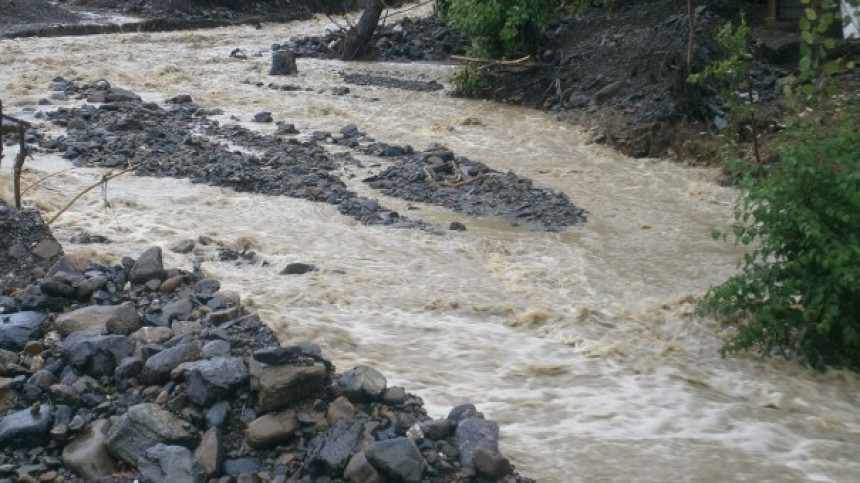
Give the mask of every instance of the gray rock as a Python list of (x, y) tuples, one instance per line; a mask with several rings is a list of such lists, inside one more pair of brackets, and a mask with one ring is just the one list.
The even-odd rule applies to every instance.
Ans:
[(477, 413), (477, 409), (473, 404), (465, 403), (454, 407), (448, 414), (447, 419), (457, 422), (468, 417), (474, 417)]
[(205, 417), (208, 427), (212, 428), (215, 427), (221, 427), (224, 423), (228, 414), (229, 408), (229, 403), (226, 401), (222, 401), (213, 405), (207, 412)]
[(191, 252), (194, 248), (196, 244), (196, 241), (192, 239), (187, 239), (185, 240), (181, 240), (171, 245), (170, 250), (175, 253), (186, 254)]
[(42, 369), (33, 374), (28, 380), (27, 383), (31, 385), (35, 386), (43, 390), (47, 390), (51, 386), (57, 383), (56, 376), (51, 372), (45, 369)]
[(67, 363), (80, 371), (93, 376), (102, 376), (113, 375), (116, 367), (122, 359), (131, 355), (134, 350), (134, 343), (125, 337), (118, 335), (105, 335), (92, 331), (73, 332), (63, 341), (62, 348)]
[(496, 451), (486, 448), (481, 447), (476, 450), (473, 455), (473, 463), (476, 470), (481, 474), (494, 479), (500, 480), (511, 472), (512, 468), (509, 461)]
[(192, 446), (195, 442), (195, 438), (185, 427), (182, 420), (157, 405), (148, 403), (132, 406), (125, 415), (121, 416), (110, 429), (106, 443), (109, 453), (131, 465), (136, 465), (140, 456), (149, 448), (159, 443)]
[(253, 116), (253, 121), (259, 123), (269, 123), (273, 122), (273, 119), (271, 113), (272, 112), (265, 111), (257, 113)]
[(172, 322), (186, 320), (194, 310), (193, 303), (187, 299), (180, 299), (169, 303), (162, 308), (161, 314), (158, 319), (159, 324), (165, 327), (169, 327)]
[(130, 339), (140, 342), (142, 344), (162, 344), (173, 336), (173, 331), (166, 327), (143, 327), (132, 334), (131, 333)]
[(369, 366), (362, 365), (349, 370), (342, 374), (338, 381), (338, 385), (346, 397), (353, 401), (360, 402), (368, 402), (377, 400), (386, 388), (387, 382), (385, 377), (377, 370)]
[(197, 405), (204, 406), (215, 400), (226, 398), (237, 388), (248, 383), (249, 373), (242, 358), (238, 357), (217, 357), (212, 359), (194, 362), (185, 367), (186, 394), (189, 400)]
[(54, 408), (49, 405), (42, 405), (35, 414), (30, 408), (13, 412), (0, 419), (0, 447), (28, 447), (41, 445), (47, 443), (53, 417)]
[(200, 463), (204, 473), (209, 476), (213, 476), (219, 474), (224, 460), (224, 448), (220, 431), (218, 428), (213, 427), (204, 433), (200, 443), (195, 451), (195, 456)]
[(312, 264), (298, 262), (287, 264), (287, 266), (279, 273), (282, 275), (299, 275), (308, 273), (316, 269), (314, 265)]
[(150, 357), (145, 361), (143, 369), (141, 373), (141, 381), (150, 384), (155, 384), (164, 382), (170, 378), (171, 371), (178, 367), (182, 363), (196, 360), (200, 358), (201, 354), (201, 347), (199, 342), (196, 341), (191, 343), (181, 344), (176, 346), (162, 351)]
[(359, 449), (364, 436), (364, 423), (358, 420), (342, 419), (333, 427), (322, 433), (317, 434), (309, 443), (305, 460), (312, 475), (316, 476), (323, 475), (341, 475), (350, 459)]
[(461, 464), (465, 467), (473, 467), (473, 462), (474, 454), (480, 447), (491, 451), (498, 452), (499, 425), (496, 422), (489, 420), (474, 418), (466, 418), (459, 422), (454, 437), (454, 444), (458, 451)]
[(294, 402), (311, 397), (324, 387), (328, 374), (328, 370), (324, 364), (318, 362), (308, 366), (302, 365), (269, 365), (263, 364), (253, 359), (249, 360), (251, 380), (251, 387), (257, 392), (258, 404), (262, 412), (270, 412), (285, 408)]
[(268, 75), (277, 75), (281, 76), (288, 75), (294, 75), (298, 73), (295, 53), (287, 50), (275, 50), (272, 54), (272, 64)]
[(140, 328), (140, 318), (137, 312), (134, 302), (128, 301), (119, 305), (89, 306), (58, 316), (54, 324), (55, 329), (64, 337), (73, 332), (94, 330), (122, 335), (128, 335)]
[(383, 403), (394, 406), (402, 404), (406, 401), (407, 394), (404, 388), (400, 387), (388, 387), (383, 393), (381, 397)]
[(162, 444), (157, 444), (145, 451), (138, 461), (138, 468), (141, 478), (145, 482), (160, 483), (164, 482), (179, 483), (203, 483), (207, 480), (202, 467), (190, 450), (181, 446), (170, 446)]
[(129, 90), (121, 88), (116, 87), (112, 87), (107, 90), (105, 96), (106, 102), (134, 101), (139, 101), (141, 100), (140, 96), (133, 92)]
[(382, 483), (382, 478), (376, 468), (368, 462), (364, 452), (357, 452), (350, 460), (344, 472), (344, 478), (353, 483)]
[(84, 434), (67, 444), (63, 449), (62, 455), (63, 463), (82, 477), (90, 481), (97, 481), (103, 478), (110, 478), (115, 469), (115, 460), (108, 454), (105, 442), (110, 424), (108, 420), (101, 419), (93, 422)]
[(244, 474), (248, 475), (248, 474), (252, 475), (258, 473), (261, 469), (261, 463), (259, 459), (255, 458), (238, 458), (234, 459), (225, 460), (224, 467), (224, 473), (229, 476), (236, 477)]
[(48, 272), (48, 276), (53, 276), (58, 273), (75, 274), (81, 275), (94, 267), (92, 263), (89, 259), (76, 255), (62, 255), (54, 264)]
[(399, 437), (393, 439), (375, 442), (367, 452), (366, 456), (368, 461), (376, 468), (386, 475), (396, 480), (411, 483), (417, 483), (421, 481), (426, 467), (426, 462), (415, 444), (409, 438)]
[(454, 425), (453, 421), (446, 419), (440, 419), (423, 423), (419, 426), (425, 438), (436, 441), (447, 439), (451, 435)]
[(352, 418), (355, 414), (355, 408), (349, 400), (345, 397), (341, 396), (334, 400), (330, 404), (326, 413), (326, 419), (330, 426), (334, 426), (338, 421), (344, 418)]
[(117, 384), (120, 388), (124, 388), (128, 385), (128, 380), (132, 378), (137, 378), (143, 369), (144, 363), (142, 359), (135, 357), (126, 357), (121, 360), (114, 372), (114, 378)]
[(250, 447), (261, 449), (287, 443), (294, 437), (294, 433), (299, 429), (299, 423), (294, 411), (289, 410), (280, 413), (272, 414), (268, 414), (256, 419), (249, 424), (246, 434), (246, 441)]
[(206, 343), (202, 349), (202, 357), (208, 359), (225, 356), (229, 355), (231, 347), (229, 343), (223, 340), (218, 339)]
[(27, 311), (34, 310), (39, 311), (44, 310), (56, 312), (61, 311), (70, 304), (70, 300), (63, 297), (55, 297), (45, 294), (38, 285), (33, 284), (26, 287), (15, 295), (15, 299), (20, 309)]
[(44, 324), (47, 316), (44, 312), (27, 311), (14, 313), (9, 315), (0, 315), (0, 349), (16, 351), (22, 350), (29, 341), (37, 339), (41, 337)]
[(52, 239), (46, 239), (37, 243), (32, 250), (32, 253), (36, 256), (44, 260), (48, 260), (58, 255), (62, 254), (62, 248), (59, 243)]
[(152, 279), (165, 280), (166, 274), (163, 265), (161, 248), (156, 246), (145, 250), (133, 265), (129, 273), (129, 278), (132, 283), (144, 283)]

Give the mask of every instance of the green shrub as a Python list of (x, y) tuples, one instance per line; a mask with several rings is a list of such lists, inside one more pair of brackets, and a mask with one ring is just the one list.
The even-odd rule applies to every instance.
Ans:
[(812, 367), (839, 366), (860, 370), (860, 103), (856, 99), (837, 111), (844, 115), (827, 126), (815, 125), (795, 127), (778, 163), (762, 166), (740, 165), (743, 193), (736, 206), (734, 227), (729, 236), (742, 245), (753, 244), (754, 249), (743, 257), (740, 273), (710, 291), (700, 305), (700, 313), (738, 324), (738, 332), (723, 348), (723, 355), (749, 349), (756, 349), (766, 356), (776, 353), (799, 357)]
[(557, 10), (563, 3), (559, 0), (445, 0), (437, 3), (437, 13), (443, 20), (472, 38), (472, 54), (493, 58), (517, 55), (532, 50), (537, 46), (540, 31), (553, 17)]

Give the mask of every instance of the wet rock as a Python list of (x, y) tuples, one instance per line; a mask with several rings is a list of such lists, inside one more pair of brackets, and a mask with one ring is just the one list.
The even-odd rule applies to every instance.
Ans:
[(38, 285), (29, 285), (15, 295), (15, 300), (19, 308), (26, 311), (34, 310), (37, 311), (45, 310), (55, 312), (60, 312), (71, 303), (67, 298), (51, 296), (44, 293)]
[(192, 239), (188, 239), (184, 240), (181, 240), (177, 242), (170, 246), (170, 250), (175, 253), (186, 254), (191, 252), (194, 248), (196, 244), (196, 241)]
[(273, 122), (273, 119), (271, 113), (272, 112), (265, 111), (257, 113), (253, 116), (253, 121), (259, 123), (269, 123)]
[(481, 448), (495, 452), (498, 452), (499, 427), (496, 422), (489, 420), (474, 418), (467, 418), (459, 422), (456, 429), (454, 437), (454, 443), (459, 453), (460, 463), (465, 467), (470, 467), (474, 466), (473, 460), (475, 452)]
[(48, 276), (53, 276), (58, 273), (75, 274), (81, 274), (93, 268), (92, 262), (87, 258), (77, 255), (64, 255), (57, 260), (48, 272)]
[(138, 461), (138, 468), (141, 478), (145, 482), (159, 483), (163, 482), (180, 483), (203, 483), (207, 480), (202, 467), (190, 450), (181, 446), (172, 446), (161, 444), (157, 444), (145, 451)]
[(155, 322), (159, 325), (165, 327), (169, 327), (173, 321), (178, 321), (185, 320), (190, 316), (194, 309), (194, 306), (190, 299), (183, 298), (169, 303), (161, 309), (161, 313)]
[(105, 444), (110, 423), (104, 418), (93, 422), (84, 434), (66, 445), (63, 449), (62, 455), (63, 463), (82, 477), (91, 481), (95, 481), (105, 478), (110, 478), (115, 469), (115, 461), (108, 453)]
[(452, 421), (457, 422), (465, 418), (469, 418), (474, 417), (477, 413), (477, 408), (472, 404), (466, 403), (455, 406), (448, 414), (447, 419)]
[(286, 75), (294, 75), (298, 73), (295, 53), (287, 50), (275, 50), (272, 54), (272, 64), (268, 75), (277, 75), (281, 76)]
[(509, 461), (496, 451), (483, 447), (476, 449), (473, 455), (473, 463), (476, 470), (481, 474), (490, 478), (497, 479), (501, 479), (512, 471)]
[(159, 443), (189, 446), (195, 443), (193, 435), (186, 429), (182, 421), (171, 413), (154, 404), (146, 403), (132, 406), (125, 415), (121, 416), (109, 430), (106, 445), (111, 454), (131, 465), (136, 465), (139, 457), (149, 448)]
[(387, 382), (385, 377), (377, 370), (369, 366), (362, 365), (345, 372), (338, 380), (338, 385), (346, 397), (353, 401), (360, 402), (376, 401), (386, 388)]
[(224, 464), (224, 473), (229, 476), (236, 477), (243, 475), (252, 475), (258, 473), (261, 469), (261, 461), (256, 458), (236, 458), (226, 460)]
[(257, 391), (259, 409), (264, 412), (270, 412), (285, 408), (296, 401), (310, 397), (323, 388), (328, 372), (326, 366), (320, 362), (307, 366), (289, 365), (277, 366), (262, 364), (252, 359), (250, 363), (251, 387)]
[(381, 397), (382, 402), (386, 404), (394, 406), (402, 404), (407, 400), (407, 394), (405, 389), (401, 387), (388, 387), (383, 393)]
[(51, 405), (38, 405), (33, 407), (13, 412), (0, 419), (0, 447), (9, 447), (13, 445), (17, 447), (28, 447), (37, 446), (47, 443), (51, 426), (54, 409)]
[(89, 306), (58, 316), (54, 324), (55, 329), (64, 337), (73, 332), (82, 331), (94, 331), (107, 332), (113, 334), (128, 335), (140, 328), (140, 319), (134, 303), (129, 301), (119, 305)]
[(163, 266), (162, 255), (162, 251), (160, 247), (151, 247), (143, 252), (133, 265), (129, 273), (129, 280), (133, 283), (144, 283), (152, 279), (162, 280), (166, 278), (166, 274)]
[(191, 402), (203, 406), (215, 400), (226, 398), (237, 388), (246, 384), (249, 378), (249, 373), (242, 358), (236, 357), (217, 357), (212, 359), (195, 362), (185, 366), (186, 395)]
[(436, 441), (445, 440), (451, 436), (455, 423), (448, 419), (440, 419), (423, 423), (419, 426), (425, 438)]
[(299, 428), (299, 422), (295, 415), (295, 411), (289, 410), (283, 412), (265, 415), (251, 422), (248, 426), (246, 434), (246, 440), (249, 446), (255, 448), (266, 448), (287, 443), (294, 438), (296, 432)]
[(62, 246), (53, 239), (45, 239), (36, 244), (31, 251), (34, 255), (44, 260), (48, 260), (62, 253)]
[(143, 327), (131, 334), (129, 338), (141, 344), (160, 344), (166, 341), (172, 337), (173, 333), (171, 329), (164, 327)]
[(200, 343), (195, 341), (191, 343), (180, 344), (176, 346), (162, 351), (146, 359), (141, 375), (141, 381), (150, 384), (160, 383), (169, 379), (171, 372), (183, 363), (199, 359), (201, 355), (201, 348)]
[(344, 478), (353, 483), (382, 483), (383, 479), (375, 467), (368, 462), (364, 452), (357, 452), (350, 460), (344, 472)]
[(384, 474), (398, 481), (417, 483), (421, 481), (426, 467), (426, 463), (419, 450), (411, 440), (403, 437), (388, 440), (375, 442), (366, 453), (367, 460)]
[(464, 224), (460, 222), (454, 221), (455, 222), (451, 222), (449, 226), (449, 230), (456, 231), (463, 231), (467, 230), (467, 228)]
[(42, 312), (28, 311), (24, 311), (6, 315), (0, 314), (0, 349), (16, 351), (22, 350), (30, 340), (38, 339), (41, 335), (47, 315)]
[(140, 101), (141, 100), (140, 96), (129, 90), (121, 88), (116, 87), (112, 87), (108, 89), (105, 95), (106, 102), (136, 101)]
[(350, 419), (354, 416), (356, 411), (355, 408), (346, 397), (341, 396), (331, 403), (326, 414), (326, 419), (330, 426), (334, 426), (339, 420), (346, 418)]
[(130, 379), (138, 377), (143, 369), (144, 363), (142, 359), (135, 357), (124, 357), (117, 366), (114, 372), (114, 378), (118, 387), (123, 388), (127, 387)]
[(213, 476), (219, 474), (223, 464), (225, 454), (220, 429), (213, 427), (206, 431), (201, 438), (201, 442), (195, 451), (195, 456), (200, 463), (203, 473), (209, 476)]
[(287, 264), (287, 266), (279, 273), (282, 275), (299, 275), (308, 273), (315, 270), (315, 266), (311, 264), (304, 263), (298, 262)]
[(364, 422), (357, 420), (342, 419), (333, 427), (322, 433), (317, 434), (308, 445), (306, 460), (312, 475), (341, 475), (350, 459), (358, 450), (362, 441), (364, 432)]
[(225, 422), (229, 409), (229, 403), (224, 400), (213, 405), (207, 412), (205, 417), (208, 427), (211, 428), (221, 427)]
[(70, 334), (64, 341), (62, 346), (65, 359), (67, 363), (84, 373), (94, 376), (100, 376), (113, 375), (116, 367), (124, 358), (130, 356), (134, 350), (134, 343), (125, 337), (117, 335), (105, 335), (92, 331), (83, 331)]
[(221, 340), (213, 340), (205, 344), (202, 349), (202, 357), (206, 359), (210, 359), (229, 355), (231, 347), (228, 342)]

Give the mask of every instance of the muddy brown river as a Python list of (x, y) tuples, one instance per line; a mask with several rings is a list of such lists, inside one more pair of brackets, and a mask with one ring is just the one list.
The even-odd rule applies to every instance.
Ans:
[[(341, 370), (360, 363), (378, 367), (395, 383), (423, 397), (432, 416), (443, 416), (452, 405), (468, 400), (502, 425), (502, 450), (523, 474), (545, 482), (600, 481), (860, 481), (860, 418), (857, 376), (842, 372), (815, 373), (789, 362), (745, 356), (723, 359), (716, 353), (727, 331), (714, 321), (693, 316), (696, 296), (733, 273), (741, 251), (709, 238), (710, 228), (728, 225), (736, 192), (713, 183), (717, 173), (659, 160), (634, 160), (588, 144), (576, 128), (536, 111), (430, 93), (352, 86), (350, 96), (332, 96), (329, 88), (343, 84), (337, 71), (366, 72), (447, 83), (455, 65), (360, 63), (299, 59), (299, 76), (273, 80), (311, 87), (312, 91), (282, 92), (258, 88), (243, 81), (268, 83), (268, 47), (296, 35), (323, 33), (329, 22), (323, 18), (297, 23), (156, 34), (127, 34), (0, 41), (0, 94), (9, 112), (27, 117), (23, 109), (50, 95), (49, 82), (56, 75), (88, 82), (103, 78), (158, 102), (178, 94), (190, 94), (200, 106), (224, 108), (223, 123), (235, 116), (247, 127), (270, 133), (275, 126), (245, 123), (263, 109), (305, 131), (338, 129), (350, 122), (380, 141), (423, 147), (434, 141), (501, 171), (512, 170), (546, 187), (562, 191), (590, 213), (588, 223), (559, 234), (512, 228), (501, 220), (471, 218), (421, 203), (408, 215), (446, 227), (452, 221), (463, 221), (469, 230), (435, 235), (421, 231), (362, 225), (328, 205), (287, 198), (240, 193), (178, 180), (123, 176), (110, 182), (106, 197), (97, 190), (80, 201), (53, 225), (61, 242), (83, 230), (111, 238), (110, 245), (66, 245), (66, 250), (111, 263), (154, 244), (166, 247), (179, 240), (207, 235), (239, 249), (252, 249), (271, 265), (238, 266), (204, 253), (203, 270), (236, 292), (275, 329), (284, 342), (315, 339)], [(50, 215), (101, 174), (96, 169), (76, 169), (57, 175), (26, 195), (26, 202)], [(70, 167), (61, 158), (38, 154), (28, 165), (28, 181)], [(305, 277), (281, 277), (278, 270), (292, 261), (315, 263), (321, 269)], [(387, 198), (356, 181), (350, 187), (405, 213), (406, 202)], [(0, 194), (9, 199), (11, 147), (0, 173)], [(191, 256), (166, 252), (167, 265), (191, 268)], [(234, 47), (264, 55), (243, 60), (228, 57)]]

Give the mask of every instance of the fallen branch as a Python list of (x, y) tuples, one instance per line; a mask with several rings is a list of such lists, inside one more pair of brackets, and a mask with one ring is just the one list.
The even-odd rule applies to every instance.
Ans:
[(515, 66), (529, 66), (534, 64), (525, 64), (525, 62), (531, 58), (531, 54), (515, 60), (501, 60), (481, 58), (462, 56), (456, 56), (452, 55), (449, 59), (460, 62), (477, 63), (488, 65)]
[(61, 215), (66, 211), (85, 194), (98, 187), (106, 188), (107, 182), (121, 175), (134, 170), (141, 165), (139, 164), (125, 169), (117, 173), (109, 172), (103, 175), (100, 181), (86, 188), (77, 195), (46, 223), (50, 225)]
[(72, 167), (63, 170), (52, 173), (41, 178), (31, 184), (25, 188), (21, 192), (22, 196), (28, 192), (31, 189), (38, 186), (44, 181), (57, 175), (65, 173), (79, 168), (75, 167)]

